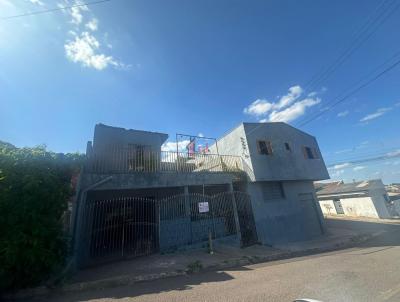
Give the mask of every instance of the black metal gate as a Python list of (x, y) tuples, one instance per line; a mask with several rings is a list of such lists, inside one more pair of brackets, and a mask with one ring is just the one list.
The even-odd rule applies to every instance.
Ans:
[(251, 202), (250, 196), (246, 193), (242, 192), (235, 192), (234, 194), (237, 206), (238, 216), (240, 225), (241, 235), (241, 245), (243, 247), (252, 245), (258, 242), (258, 240), (255, 223)]
[(258, 242), (249, 194), (241, 192), (226, 192), (211, 196), (200, 194), (182, 194), (158, 200), (152, 198), (130, 197), (116, 198), (108, 200), (88, 200), (83, 209), (83, 222), (81, 231), (79, 255), (81, 267), (93, 264), (131, 257), (151, 254), (160, 251), (166, 251), (207, 241), (210, 235), (215, 239), (223, 238), (235, 242), (240, 238), (240, 246), (247, 246)]

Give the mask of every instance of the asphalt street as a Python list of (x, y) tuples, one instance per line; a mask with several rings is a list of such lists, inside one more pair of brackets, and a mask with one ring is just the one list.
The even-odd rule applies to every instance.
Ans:
[(386, 231), (377, 237), (354, 247), (338, 251), (318, 254), (286, 260), (246, 266), (222, 271), (200, 273), (191, 275), (140, 283), (130, 286), (109, 289), (72, 293), (56, 293), (36, 301), (133, 301), (292, 301), (298, 298), (310, 298), (328, 302), (339, 301), (400, 301), (400, 225), (385, 224), (369, 222), (353, 221), (329, 220), (328, 225), (338, 227), (348, 228), (373, 232)]

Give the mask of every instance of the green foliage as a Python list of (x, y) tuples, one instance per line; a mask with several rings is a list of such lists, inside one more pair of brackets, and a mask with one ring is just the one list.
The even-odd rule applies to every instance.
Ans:
[(71, 177), (79, 168), (83, 157), (78, 154), (58, 154), (46, 151), (45, 145), (33, 148), (17, 148), (9, 143), (0, 142), (0, 289), (20, 288), (35, 285), (46, 279), (58, 269), (62, 267), (67, 251), (67, 241), (63, 230), (61, 218), (67, 206), (67, 201), (71, 194)]

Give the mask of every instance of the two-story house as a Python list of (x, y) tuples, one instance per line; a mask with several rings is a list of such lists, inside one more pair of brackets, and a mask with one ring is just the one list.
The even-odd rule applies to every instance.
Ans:
[(208, 153), (195, 153), (184, 150), (162, 151), (162, 146), (168, 138), (168, 134), (111, 127), (101, 124), (96, 125), (93, 142), (87, 144), (87, 161), (80, 177), (78, 197), (74, 210), (74, 242), (79, 265), (89, 265), (104, 261), (196, 246), (202, 246), (210, 240), (245, 246), (258, 242), (269, 245), (291, 241), (305, 240), (320, 235), (323, 231), (322, 213), (317, 205), (313, 182), (329, 178), (315, 138), (284, 123), (242, 123), (210, 146)]

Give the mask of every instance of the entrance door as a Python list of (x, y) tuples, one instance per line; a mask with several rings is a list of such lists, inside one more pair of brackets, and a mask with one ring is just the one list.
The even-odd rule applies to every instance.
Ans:
[(130, 198), (125, 201), (124, 220), (122, 242), (122, 252), (125, 257), (147, 255), (156, 252), (158, 249), (158, 205), (154, 199), (155, 198)]
[(340, 201), (340, 199), (334, 199), (333, 201), (336, 211), (337, 214), (344, 214), (344, 211), (342, 205)]

